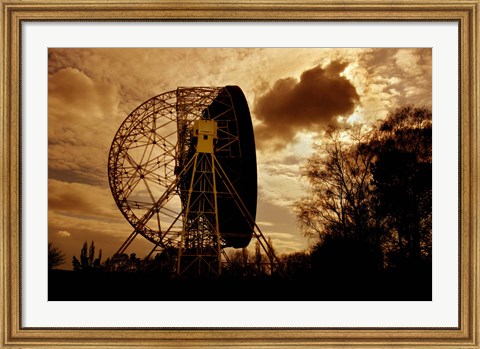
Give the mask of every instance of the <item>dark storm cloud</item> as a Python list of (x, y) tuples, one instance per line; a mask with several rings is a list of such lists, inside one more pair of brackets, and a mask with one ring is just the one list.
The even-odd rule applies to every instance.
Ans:
[(288, 78), (277, 80), (269, 91), (258, 99), (254, 107), (254, 112), (258, 120), (263, 122), (255, 128), (257, 144), (261, 147), (268, 144), (280, 148), (293, 140), (297, 132), (304, 130), (318, 131), (330, 125), (336, 126), (336, 117), (342, 115), (350, 115), (354, 110), (359, 100), (359, 96), (355, 88), (347, 78), (340, 75), (349, 64), (341, 61), (333, 61), (327, 67), (318, 66), (312, 69), (304, 71), (301, 75), (300, 80), (293, 78)]

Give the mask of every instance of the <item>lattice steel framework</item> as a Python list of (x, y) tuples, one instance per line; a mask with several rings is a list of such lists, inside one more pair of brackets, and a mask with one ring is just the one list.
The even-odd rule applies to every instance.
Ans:
[[(161, 94), (143, 103), (128, 116), (119, 128), (111, 146), (108, 163), (108, 170), (110, 187), (117, 205), (134, 230), (116, 253), (122, 254), (139, 234), (154, 244), (150, 254), (156, 251), (177, 251), (177, 274), (220, 274), (222, 264), (228, 260), (224, 251), (235, 238), (235, 231), (220, 235), (218, 199), (233, 201), (270, 260), (278, 261), (235, 187), (240, 175), (225, 166), (241, 159), (242, 151), (238, 122), (233, 101), (227, 90), (219, 87), (182, 88)], [(199, 135), (194, 134), (194, 125), (197, 120), (209, 120), (216, 128), (214, 152), (199, 152), (196, 147)]]

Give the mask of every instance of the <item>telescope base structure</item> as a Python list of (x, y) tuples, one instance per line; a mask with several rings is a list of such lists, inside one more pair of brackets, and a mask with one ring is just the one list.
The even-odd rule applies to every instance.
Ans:
[(183, 206), (180, 214), (175, 217), (169, 229), (158, 233), (162, 236), (170, 235), (170, 230), (178, 220), (183, 220), (183, 227), (175, 244), (170, 241), (166, 244), (162, 244), (162, 238), (152, 249), (147, 258), (156, 253), (168, 254), (171, 259), (177, 259), (172, 273), (182, 277), (221, 276), (222, 268), (230, 262), (225, 248), (229, 247), (228, 240), (235, 237), (235, 232), (222, 233), (220, 227), (218, 198), (229, 198), (233, 201), (246, 222), (251, 227), (252, 235), (267, 258), (267, 263), (264, 264), (267, 274), (279, 269), (280, 263), (270, 244), (264, 236), (213, 152), (200, 152), (196, 151), (185, 168), (179, 173), (169, 189), (152, 208), (139, 222), (136, 228), (117, 251), (116, 255), (123, 254), (136, 237), (140, 234), (142, 227), (162, 205), (164, 200), (168, 200), (169, 196), (178, 194), (182, 199)]

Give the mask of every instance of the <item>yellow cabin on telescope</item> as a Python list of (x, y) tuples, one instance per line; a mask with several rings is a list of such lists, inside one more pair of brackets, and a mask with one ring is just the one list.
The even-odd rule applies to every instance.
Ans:
[(218, 139), (217, 134), (217, 122), (213, 120), (194, 120), (194, 135), (197, 139), (196, 152), (199, 153), (214, 153), (214, 145)]

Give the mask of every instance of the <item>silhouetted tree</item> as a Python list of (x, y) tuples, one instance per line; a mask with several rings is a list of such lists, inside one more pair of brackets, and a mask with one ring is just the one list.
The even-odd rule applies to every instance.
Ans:
[(306, 252), (296, 252), (294, 253), (285, 255), (281, 257), (281, 261), (283, 266), (284, 277), (290, 278), (303, 277), (309, 275), (311, 268), (311, 259), (310, 255)]
[(303, 171), (311, 186), (310, 194), (297, 204), (298, 216), (303, 232), (316, 240), (316, 245), (312, 253), (312, 264), (314, 268), (327, 266), (333, 270), (377, 270), (402, 264), (404, 260), (417, 266), (419, 261), (431, 259), (431, 215), (432, 211), (431, 122), (431, 111), (425, 108), (406, 107), (397, 110), (369, 132), (363, 132), (359, 129), (329, 131), (308, 162)]
[(164, 249), (161, 253), (157, 253), (153, 258), (147, 257), (142, 259), (137, 257), (135, 253), (129, 254), (116, 254), (106, 260), (103, 266), (105, 271), (112, 272), (133, 272), (156, 273), (164, 275), (172, 275), (175, 271), (178, 252), (174, 249)]
[(271, 272), (273, 272), (275, 269), (275, 259), (273, 258), (276, 254), (271, 237), (269, 236), (267, 240), (268, 242), (267, 250), (268, 248), (267, 255), (270, 266), (269, 267)]
[(57, 267), (65, 262), (65, 254), (57, 247), (52, 243), (54, 242), (49, 242), (48, 245), (48, 269), (51, 270)]
[[(316, 153), (309, 159), (303, 172), (311, 185), (310, 195), (297, 203), (298, 217), (304, 232), (307, 236), (314, 237), (318, 243), (322, 244), (327, 238), (330, 244), (333, 240), (355, 241), (359, 246), (368, 246), (367, 251), (375, 251), (380, 249), (382, 236), (379, 223), (375, 216), (371, 168), (374, 158), (374, 153), (366, 146), (368, 139), (368, 134), (362, 133), (361, 128), (353, 128), (345, 132), (334, 130), (327, 132), (324, 141), (321, 145), (316, 146)], [(383, 262), (381, 258), (376, 262), (380, 266)], [(378, 252), (373, 254), (378, 257)], [(336, 253), (342, 253), (341, 249)]]
[(263, 258), (259, 241), (257, 239), (255, 246), (254, 263), (255, 269), (257, 273), (263, 273), (264, 271)]
[[(234, 250), (229, 253), (229, 263), (224, 269), (223, 273), (229, 276), (240, 277), (248, 277), (263, 276), (270, 273), (272, 269), (271, 263), (276, 262), (271, 257), (262, 253), (261, 245), (257, 239), (255, 245), (255, 249), (253, 253), (249, 252), (246, 248), (238, 249)], [(271, 239), (269, 239), (269, 243), (273, 250)]]
[(80, 259), (79, 261), (75, 255), (72, 261), (74, 271), (86, 271), (97, 270), (101, 269), (102, 250), (100, 249), (98, 258), (95, 258), (95, 247), (93, 240), (88, 248), (87, 242), (85, 242), (80, 252)]
[(131, 259), (128, 254), (116, 254), (110, 258), (108, 258), (105, 262), (104, 266), (106, 271), (112, 271), (116, 272), (131, 271)]
[(420, 260), (431, 259), (432, 179), (432, 118), (431, 111), (426, 108), (405, 107), (398, 110), (387, 118), (373, 134), (370, 144), (372, 151), (375, 155), (375, 162), (372, 168), (374, 192), (377, 203), (376, 215), (382, 222), (383, 227), (388, 233), (388, 243), (386, 247), (389, 263), (393, 265), (405, 263), (412, 263), (417, 264)]
[(245, 248), (241, 249), (236, 249), (230, 252), (228, 256), (229, 262), (224, 269), (222, 273), (231, 277), (241, 277), (250, 276), (249, 263), (250, 258), (248, 250)]
[(178, 252), (173, 248), (171, 249), (164, 249), (161, 253), (157, 253), (153, 259), (144, 259), (142, 262), (142, 270), (149, 272), (157, 272), (163, 275), (171, 275), (176, 272), (177, 264)]

